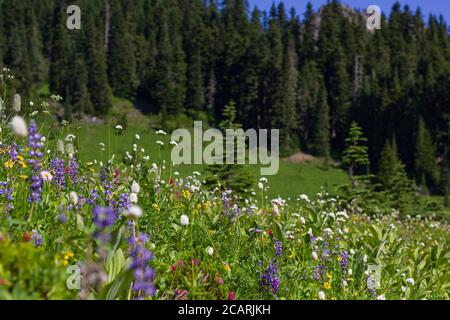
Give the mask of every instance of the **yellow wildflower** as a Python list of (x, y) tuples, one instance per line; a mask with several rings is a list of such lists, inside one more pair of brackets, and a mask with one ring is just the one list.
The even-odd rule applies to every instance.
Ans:
[(63, 261), (63, 265), (66, 266), (68, 265), (71, 259), (72, 258), (74, 257), (74, 253), (72, 252), (68, 252), (64, 254)]
[(327, 290), (331, 289), (331, 283), (329, 282), (325, 282), (323, 286), (325, 290), (326, 289)]
[(224, 268), (226, 272), (231, 272), (231, 268), (229, 264), (224, 264)]
[(160, 209), (157, 203), (153, 203), (155, 204), (152, 204), (152, 207), (155, 211), (159, 213), (160, 211)]
[(203, 208), (204, 209), (206, 209), (204, 210), (208, 209), (211, 205), (209, 201), (207, 202), (206, 202), (202, 204)]
[(9, 160), (4, 163), (6, 164), (4, 164), (7, 169), (9, 169), (13, 168), (14, 164), (14, 162), (10, 160)]
[(190, 190), (182, 190), (182, 194), (183, 198), (187, 199), (190, 198), (191, 194), (189, 191)]
[(20, 178), (23, 180), (27, 180), (28, 178), (28, 176), (24, 175), (20, 175)]

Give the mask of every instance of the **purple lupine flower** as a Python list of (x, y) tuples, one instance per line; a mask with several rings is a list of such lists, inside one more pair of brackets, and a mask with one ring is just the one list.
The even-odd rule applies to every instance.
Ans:
[(131, 236), (129, 240), (130, 249), (129, 256), (132, 261), (129, 268), (134, 271), (134, 280), (132, 290), (135, 296), (135, 299), (143, 299), (147, 296), (151, 297), (155, 295), (156, 289), (153, 283), (155, 276), (155, 271), (149, 266), (149, 262), (153, 259), (153, 254), (144, 247), (149, 238), (147, 234), (141, 234), (137, 237)]
[(268, 290), (272, 293), (276, 295), (279, 292), (280, 282), (278, 274), (278, 268), (275, 261), (273, 261), (266, 270), (264, 274), (262, 275), (261, 276), (261, 287), (263, 291)]
[(28, 198), (28, 202), (31, 203), (37, 202), (41, 202), (42, 198), (41, 196), (43, 183), (43, 179), (38, 175), (34, 175), (31, 179), (30, 191), (31, 193), (29, 197)]
[(99, 196), (98, 191), (97, 189), (92, 189), (90, 192), (90, 196), (91, 197), (87, 198), (87, 202), (89, 205), (93, 205), (96, 204), (97, 200), (101, 199), (100, 198), (100, 194)]
[(276, 240), (275, 243), (275, 247), (276, 257), (280, 257), (282, 254), (282, 242), (278, 240)]
[(78, 182), (78, 173), (79, 165), (76, 159), (75, 158), (71, 158), (69, 162), (68, 175), (73, 184), (77, 184)]
[(37, 247), (38, 247), (42, 246), (43, 242), (42, 236), (40, 235), (39, 234), (36, 229), (33, 229), (32, 232), (33, 234), (31, 239), (34, 240), (34, 246)]
[(115, 212), (111, 207), (104, 207), (98, 206), (93, 209), (93, 222), (96, 227), (96, 229), (93, 235), (95, 239), (96, 239), (101, 243), (98, 249), (100, 257), (106, 257), (106, 252), (104, 249), (104, 245), (111, 239), (111, 235), (106, 229), (113, 226), (118, 217)]
[(65, 184), (65, 161), (61, 159), (57, 158), (55, 158), (50, 161), (49, 167), (52, 170), (54, 175), (54, 179), (53, 180), (56, 185), (58, 188), (62, 188)]
[(313, 278), (314, 280), (318, 280), (322, 278), (324, 274), (328, 271), (328, 269), (325, 265), (321, 264), (315, 266), (313, 273)]
[(99, 230), (103, 230), (111, 226), (116, 222), (117, 216), (113, 209), (109, 207), (104, 208), (99, 206), (97, 206), (97, 207), (93, 209), (93, 221), (96, 226)]
[(9, 151), (9, 160), (13, 161), (14, 162), (16, 161), (19, 154), (17, 151), (17, 145), (18, 144), (14, 143), (10, 146)]
[(113, 183), (109, 181), (109, 177), (108, 172), (106, 168), (104, 168), (102, 173), (101, 180), (104, 190), (104, 199), (105, 201), (110, 207), (115, 208), (116, 206), (116, 201), (114, 201), (113, 197), (113, 193), (114, 187)]
[(40, 171), (40, 159), (42, 158), (43, 154), (41, 150), (43, 146), (42, 142), (41, 141), (42, 135), (38, 134), (37, 126), (34, 120), (33, 119), (30, 123), (29, 134), (29, 140), (28, 147), (30, 148), (29, 155), (31, 159), (29, 160), (29, 164), (30, 164), (34, 172)]
[(128, 193), (124, 193), (119, 196), (119, 199), (118, 206), (117, 210), (119, 214), (129, 209), (131, 206), (130, 198)]
[(11, 202), (14, 200), (12, 196), (13, 189), (10, 186), (9, 188), (9, 184), (6, 180), (5, 182), (0, 182), (0, 196), (5, 196), (6, 202), (5, 200), (6, 206), (6, 213), (9, 213), (13, 207)]
[(28, 146), (30, 149), (29, 153), (30, 159), (28, 162), (32, 168), (33, 174), (34, 174), (31, 179), (30, 191), (31, 193), (28, 198), (28, 202), (32, 203), (41, 201), (41, 196), (42, 190), (43, 180), (40, 174), (41, 163), (40, 160), (42, 158), (43, 154), (41, 150), (43, 146), (41, 142), (42, 136), (38, 133), (36, 124), (34, 120), (30, 121), (29, 136), (29, 141)]
[(63, 213), (59, 215), (58, 220), (60, 223), (65, 224), (67, 221), (67, 215)]
[(348, 255), (346, 251), (344, 249), (341, 253), (341, 267), (343, 271), (346, 271), (348, 264)]

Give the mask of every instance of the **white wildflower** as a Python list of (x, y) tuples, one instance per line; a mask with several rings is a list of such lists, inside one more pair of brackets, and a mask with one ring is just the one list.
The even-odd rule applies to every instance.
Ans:
[(41, 177), (43, 181), (51, 181), (53, 180), (53, 176), (50, 172), (46, 171), (42, 171), (40, 174)]
[(138, 201), (138, 197), (136, 193), (131, 193), (130, 196), (130, 201), (131, 203), (136, 204)]
[(188, 226), (189, 224), (189, 219), (187, 215), (182, 215), (180, 218), (180, 224), (184, 226)]
[(140, 185), (135, 181), (133, 181), (131, 189), (131, 192), (137, 194), (140, 192)]
[(74, 142), (76, 138), (76, 136), (72, 134), (70, 134), (66, 136), (65, 141), (68, 142)]
[(306, 202), (310, 202), (309, 197), (307, 195), (303, 194), (299, 196), (299, 200), (300, 199)]
[(27, 126), (24, 120), (24, 119), (19, 116), (14, 116), (11, 122), (11, 125), (16, 136), (21, 137), (19, 138), (24, 138), (28, 135), (28, 131)]
[(318, 294), (319, 301), (320, 300), (325, 300), (326, 298), (325, 293), (322, 291), (321, 290)]
[(132, 219), (137, 219), (141, 217), (143, 215), (143, 211), (142, 210), (139, 206), (134, 205), (130, 207), (124, 214), (127, 218)]
[(76, 192), (73, 191), (69, 193), (69, 198), (70, 202), (74, 205), (77, 205), (78, 203), (78, 196)]
[(206, 250), (209, 256), (212, 256), (214, 253), (214, 249), (212, 247), (208, 247)]

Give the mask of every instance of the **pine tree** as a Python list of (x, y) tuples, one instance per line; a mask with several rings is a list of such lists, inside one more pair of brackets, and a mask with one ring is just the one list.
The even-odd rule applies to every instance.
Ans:
[(405, 215), (413, 213), (415, 202), (416, 204), (415, 187), (412, 181), (409, 179), (405, 169), (405, 165), (398, 159), (395, 139), (393, 143), (388, 141), (383, 149), (380, 161), (378, 168), (378, 172), (377, 176), (382, 185), (383, 191), (386, 195), (383, 202), (390, 205), (395, 208), (399, 209), (401, 213)]
[[(254, 182), (244, 166), (239, 164), (227, 164), (226, 160), (228, 156), (226, 147), (226, 143), (224, 143), (223, 164), (218, 164), (207, 167), (207, 172), (208, 172), (206, 180), (207, 184), (213, 187), (220, 186), (226, 189), (230, 189), (239, 194), (243, 194), (247, 192)], [(235, 103), (232, 101), (224, 108), (223, 119), (220, 124), (221, 131), (225, 134), (226, 130), (230, 129), (234, 130), (241, 129), (240, 125), (236, 123), (236, 118), (237, 112)], [(233, 149), (234, 159), (237, 159), (237, 151)], [(219, 157), (222, 155), (215, 155)]]
[(384, 146), (381, 154), (380, 159), (378, 164), (377, 177), (379, 181), (384, 187), (388, 187), (390, 183), (389, 184), (390, 179), (394, 176), (396, 169), (397, 163), (399, 162), (397, 154), (397, 150), (395, 140), (393, 144), (388, 140)]
[(329, 109), (326, 91), (324, 84), (320, 82), (314, 109), (314, 121), (310, 148), (313, 154), (322, 157), (326, 159), (330, 157), (330, 132)]
[(420, 118), (418, 127), (415, 150), (415, 166), (416, 180), (418, 184), (424, 187), (428, 187), (432, 185), (436, 185), (438, 182), (438, 169), (436, 161), (436, 151), (434, 146), (432, 140), (431, 136), (425, 125), (423, 118)]
[(283, 93), (279, 95), (279, 101), (277, 105), (280, 109), (274, 111), (273, 116), (276, 118), (272, 121), (274, 128), (280, 128), (281, 153), (291, 154), (298, 149), (298, 132), (299, 120), (297, 110), (297, 97), (298, 75), (298, 60), (291, 32), (288, 31), (284, 36), (282, 73), (280, 83), (280, 88), (283, 88)]
[(84, 16), (86, 28), (90, 32), (90, 36), (88, 37), (86, 60), (88, 72), (88, 87), (91, 100), (95, 114), (107, 114), (112, 105), (111, 98), (111, 91), (107, 79), (107, 66), (106, 55), (103, 40), (103, 38), (100, 33), (96, 28), (94, 21), (94, 14), (90, 13), (90, 9)]
[(69, 40), (67, 36), (67, 30), (65, 26), (65, 7), (64, 2), (58, 2), (54, 10), (53, 16), (52, 27), (53, 33), (52, 31), (50, 50), (49, 85), (52, 93), (60, 95), (64, 98), (67, 98), (66, 93), (69, 83), (69, 69), (68, 71), (70, 60), (70, 47)]
[(88, 87), (88, 73), (85, 62), (82, 56), (78, 56), (80, 57), (75, 58), (75, 64), (74, 62), (71, 74), (74, 74), (70, 89), (71, 93), (70, 101), (73, 113), (80, 115), (85, 114), (93, 114), (94, 110), (91, 102)]
[(187, 76), (185, 106), (189, 114), (194, 117), (198, 116), (205, 104), (205, 94), (203, 74), (203, 52), (205, 44), (205, 27), (202, 18), (202, 5), (200, 0), (181, 2), (183, 13), (183, 26), (182, 30), (183, 42), (183, 49), (186, 54)]
[(361, 167), (365, 169), (365, 174), (368, 174), (368, 170), (370, 163), (368, 152), (368, 148), (364, 144), (368, 141), (363, 135), (362, 130), (356, 122), (353, 122), (350, 129), (349, 134), (347, 140), (346, 138), (347, 147), (344, 152), (343, 163), (348, 167), (348, 171), (350, 179), (351, 179), (353, 188), (356, 188), (358, 185), (357, 174), (357, 170), (361, 168)]
[(132, 98), (135, 94), (138, 83), (136, 75), (136, 69), (135, 48), (131, 32), (135, 30), (129, 30), (129, 26), (125, 12), (126, 12), (119, 1), (114, 1), (111, 7), (112, 15), (110, 37), (108, 47), (108, 80), (114, 94), (120, 97), (127, 98)]

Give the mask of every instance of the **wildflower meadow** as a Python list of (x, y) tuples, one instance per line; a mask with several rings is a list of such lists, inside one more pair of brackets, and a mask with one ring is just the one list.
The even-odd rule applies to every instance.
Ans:
[[(58, 124), (52, 133), (53, 141), (43, 134), (48, 131), (46, 105), (37, 113), (23, 114), (19, 95), (8, 101), (6, 94), (2, 99), (0, 146), (0, 299), (49, 299), (242, 300), (348, 300), (449, 299), (449, 226), (447, 220), (431, 215), (404, 215), (392, 208), (378, 212), (366, 212), (361, 203), (323, 189), (313, 197), (300, 193), (296, 199), (271, 198), (267, 196), (270, 186), (267, 178), (261, 177), (252, 187), (256, 192), (243, 195), (221, 187), (208, 188), (203, 173), (195, 172), (185, 176), (179, 174), (176, 167), (160, 157), (161, 149), (174, 147), (162, 141), (167, 134), (161, 130), (155, 133), (162, 139), (149, 150), (141, 150), (141, 137), (135, 136), (124, 159), (111, 155), (108, 161), (81, 162), (77, 132), (65, 134), (66, 124)], [(105, 137), (105, 141), (121, 140), (121, 135)], [(116, 126), (111, 128), (112, 135), (124, 128)], [(109, 147), (106, 143), (98, 149)]]

